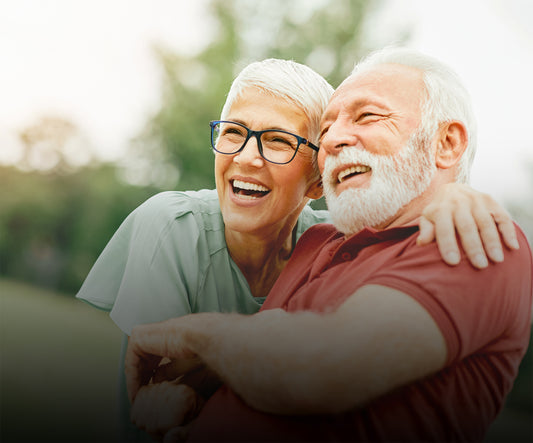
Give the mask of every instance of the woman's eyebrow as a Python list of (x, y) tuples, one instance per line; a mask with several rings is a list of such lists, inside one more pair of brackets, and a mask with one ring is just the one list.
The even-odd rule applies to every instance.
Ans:
[[(295, 134), (297, 134), (298, 133), (293, 130), (289, 129), (285, 127), (273, 126), (269, 126), (260, 130), (276, 130), (288, 132)], [(227, 121), (231, 121), (237, 123), (239, 123), (247, 127), (252, 130), (256, 130), (253, 128), (249, 128), (248, 123), (241, 119), (235, 118), (229, 118), (229, 116)]]

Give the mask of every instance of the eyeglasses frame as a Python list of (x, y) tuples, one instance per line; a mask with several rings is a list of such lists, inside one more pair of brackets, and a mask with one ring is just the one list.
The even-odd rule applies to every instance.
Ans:
[[(258, 131), (252, 130), (240, 123), (234, 121), (218, 120), (214, 120), (209, 122), (211, 129), (211, 146), (218, 153), (226, 155), (234, 155), (241, 152), (249, 141), (251, 137), (255, 137), (256, 139), (259, 152), (262, 158), (267, 161), (274, 164), (281, 164), (281, 165), (290, 163), (294, 158), (299, 149), (302, 144), (307, 146), (317, 152), (319, 151), (319, 147), (318, 147), (305, 138), (293, 133), (279, 129), (269, 129)], [(264, 156), (261, 138), (262, 134), (269, 132), (281, 132), (293, 136), (297, 139), (298, 143), (293, 155), (287, 162), (276, 162), (268, 159)], [(247, 136), (242, 146), (237, 151), (230, 153), (220, 151), (216, 149), (214, 137), (214, 127), (220, 123), (228, 123), (237, 125), (243, 128), (247, 131)]]

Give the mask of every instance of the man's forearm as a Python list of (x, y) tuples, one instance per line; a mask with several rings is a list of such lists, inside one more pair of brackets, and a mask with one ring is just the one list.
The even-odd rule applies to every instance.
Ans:
[[(280, 310), (269, 310), (252, 316), (215, 314), (201, 314), (185, 320), (188, 324), (176, 319), (173, 337), (181, 337), (183, 345), (196, 354), (227, 384), (252, 407), (267, 412), (287, 414), (339, 412), (355, 405), (353, 395), (342, 395), (346, 391), (345, 378), (341, 374), (343, 366), (348, 372), (347, 361), (354, 359), (336, 339), (331, 317), (308, 312), (293, 314)], [(339, 346), (332, 345), (336, 340)], [(175, 347), (178, 343), (169, 345)]]
[(262, 411), (286, 414), (335, 413), (359, 406), (390, 390), (435, 371), (444, 363), (445, 347), (439, 332), (429, 315), (405, 294), (386, 296), (370, 292), (359, 297), (353, 297), (333, 314), (318, 314), (309, 312), (287, 313), (281, 310), (265, 311), (252, 316), (217, 314), (197, 314), (166, 322), (167, 350), (183, 350), (196, 354), (251, 406)]

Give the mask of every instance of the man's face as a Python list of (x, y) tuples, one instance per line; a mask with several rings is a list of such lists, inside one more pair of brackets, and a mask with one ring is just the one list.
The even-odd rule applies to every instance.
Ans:
[(427, 189), (436, 170), (427, 135), (417, 131), (420, 123), (420, 105), (424, 97), (424, 87), (422, 73), (416, 69), (394, 64), (380, 66), (350, 78), (341, 85), (332, 98), (322, 119), (320, 149), (318, 160), (323, 177), (324, 193), (334, 223), (338, 229), (349, 236), (366, 226), (381, 228), (388, 226), (396, 220), (403, 221), (408, 204)]

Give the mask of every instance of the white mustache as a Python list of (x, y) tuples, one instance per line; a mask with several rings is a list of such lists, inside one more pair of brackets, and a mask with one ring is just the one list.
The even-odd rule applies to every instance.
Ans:
[(370, 153), (368, 151), (352, 146), (344, 148), (338, 155), (330, 155), (326, 157), (324, 165), (324, 170), (322, 175), (323, 181), (327, 181), (329, 184), (333, 185), (337, 183), (337, 177), (333, 175), (333, 171), (342, 166), (349, 166), (355, 164), (368, 166), (374, 170), (378, 167), (383, 157), (379, 155)]

